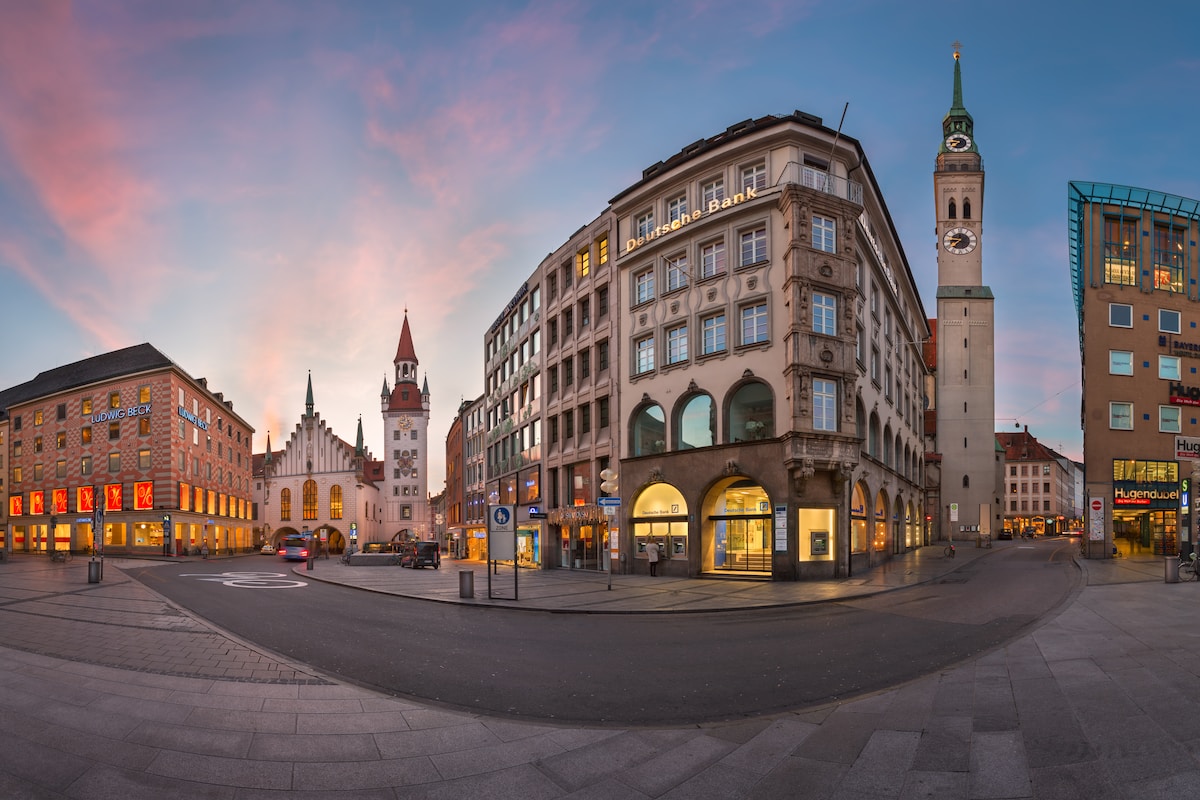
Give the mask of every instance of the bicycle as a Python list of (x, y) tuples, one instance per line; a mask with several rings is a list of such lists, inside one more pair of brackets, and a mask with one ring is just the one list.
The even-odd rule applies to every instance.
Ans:
[(1179, 577), (1181, 581), (1192, 581), (1200, 579), (1200, 563), (1197, 558), (1197, 553), (1193, 552), (1190, 556), (1180, 556), (1179, 567)]
[(955, 547), (952, 543), (947, 545), (944, 549), (944, 556), (953, 559), (956, 552)]
[(50, 559), (52, 563), (58, 562), (61, 563), (69, 563), (73, 557), (70, 550), (61, 550), (55, 549), (50, 551)]

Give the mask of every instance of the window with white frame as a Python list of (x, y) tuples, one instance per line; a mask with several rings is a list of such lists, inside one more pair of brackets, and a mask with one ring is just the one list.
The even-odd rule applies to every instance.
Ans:
[(756, 164), (746, 166), (741, 169), (741, 189), (744, 191), (748, 189), (761, 190), (765, 189), (767, 185), (766, 180), (766, 164), (761, 162)]
[(831, 336), (836, 335), (836, 299), (833, 295), (822, 292), (814, 292), (812, 296), (812, 306), (813, 332)]
[(639, 338), (635, 342), (635, 364), (636, 370), (635, 374), (643, 374), (653, 371), (654, 367), (654, 337), (651, 335)]
[(1133, 328), (1132, 311), (1132, 306), (1127, 304), (1121, 304), (1111, 303), (1109, 306), (1109, 325), (1113, 327)]
[(713, 203), (719, 203), (725, 199), (725, 195), (723, 178), (718, 177), (702, 185), (701, 193), (702, 197), (702, 211), (709, 207)]
[(1179, 334), (1181, 331), (1181, 315), (1179, 311), (1160, 309), (1158, 313), (1159, 320), (1157, 329), (1161, 332)]
[[(1160, 379), (1173, 380), (1177, 381), (1181, 379), (1181, 358), (1177, 356), (1170, 356), (1160, 355), (1158, 358), (1158, 371)], [(1128, 374), (1132, 374), (1132, 367), (1131, 370)]]
[(726, 317), (723, 312), (706, 317), (702, 321), (702, 354), (706, 355), (726, 351)]
[(723, 240), (716, 240), (702, 245), (700, 249), (700, 275), (701, 279), (714, 277), (725, 272), (726, 267), (725, 260), (725, 245)]
[(1118, 375), (1133, 376), (1133, 371), (1132, 352), (1124, 351), (1109, 351), (1109, 356), (1110, 360), (1109, 369), (1110, 374)]
[(1133, 430), (1133, 404), (1129, 402), (1110, 402), (1110, 429), (1123, 430)]
[(642, 237), (648, 236), (654, 229), (654, 215), (652, 210), (644, 213), (637, 217), (636, 224), (637, 236)]
[(646, 269), (634, 275), (635, 290), (634, 293), (634, 301), (635, 305), (647, 302), (654, 299), (655, 295), (654, 277), (654, 273), (653, 269)]
[(1165, 406), (1159, 406), (1159, 432), (1177, 433), (1181, 433), (1181, 407), (1174, 405), (1169, 405)]
[(814, 430), (831, 431), (837, 431), (836, 383), (831, 380), (813, 378), (813, 426)]
[(679, 253), (666, 258), (666, 276), (667, 280), (666, 291), (670, 292), (682, 288), (688, 284), (688, 262), (686, 253)]
[(668, 364), (678, 364), (686, 361), (688, 357), (688, 329), (686, 324), (673, 327), (667, 330), (667, 338), (666, 359)]
[(815, 249), (831, 253), (836, 252), (835, 245), (835, 220), (815, 214), (812, 218), (812, 244)]
[(765, 227), (760, 227), (752, 230), (740, 232), (740, 266), (746, 266), (762, 262), (767, 260), (767, 240)]
[(688, 214), (688, 209), (686, 195), (681, 195), (668, 201), (667, 206), (667, 222), (669, 223), (677, 221)]
[(748, 345), (767, 341), (768, 336), (767, 313), (766, 303), (761, 303), (741, 308), (741, 345)]

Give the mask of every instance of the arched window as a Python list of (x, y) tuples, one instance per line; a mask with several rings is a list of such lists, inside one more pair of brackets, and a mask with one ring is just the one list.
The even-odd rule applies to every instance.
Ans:
[(343, 519), (343, 493), (341, 485), (335, 485), (330, 488), (329, 506), (331, 519)]
[(962, 481), (963, 488), (969, 488), (969, 475), (964, 474)]
[(733, 395), (729, 404), (727, 442), (751, 441), (775, 437), (774, 426), (773, 399), (769, 386), (760, 382), (755, 381), (742, 385)]
[(867, 448), (867, 454), (873, 458), (878, 459), (880, 454), (880, 423), (878, 415), (873, 412), (870, 418), (868, 427)]
[(316, 520), (318, 503), (316, 482), (310, 479), (304, 482), (303, 487), (303, 520)]
[(957, 206), (955, 200), (951, 199), (949, 202), (948, 211), (948, 219), (952, 219), (952, 220), (957, 218)]
[(677, 416), (674, 440), (676, 449), (681, 450), (712, 446), (715, 442), (715, 406), (710, 396), (706, 394), (695, 394), (684, 402)]
[(882, 460), (885, 467), (892, 467), (892, 435), (890, 425), (885, 427), (883, 438), (883, 449)]
[(970, 202), (968, 198), (964, 198), (963, 207), (963, 219), (971, 219), (971, 207)]
[(290, 521), (291, 517), (291, 493), (289, 488), (282, 488), (280, 494), (280, 519), (284, 521)]
[(631, 450), (633, 455), (637, 456), (663, 452), (666, 444), (665, 440), (666, 430), (664, 412), (660, 406), (652, 403), (644, 406), (635, 413), (631, 429)]

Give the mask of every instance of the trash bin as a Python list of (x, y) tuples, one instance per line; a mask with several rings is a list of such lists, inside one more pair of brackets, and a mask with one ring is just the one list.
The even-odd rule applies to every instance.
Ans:
[(1166, 583), (1175, 583), (1179, 582), (1179, 560), (1174, 556), (1166, 556), (1164, 559), (1164, 578)]
[(459, 572), (459, 584), (460, 598), (474, 598), (474, 572), (469, 570), (464, 570)]
[[(100, 573), (101, 564), (99, 561), (93, 560), (88, 562), (88, 583), (99, 583), (101, 572)], [(1178, 578), (1178, 574), (1176, 572), (1176, 579)]]

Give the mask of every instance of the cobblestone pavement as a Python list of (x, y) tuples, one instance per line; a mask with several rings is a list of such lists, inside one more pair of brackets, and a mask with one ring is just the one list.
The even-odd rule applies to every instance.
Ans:
[[(343, 684), (212, 629), (124, 575), (121, 562), (108, 560), (102, 582), (89, 584), (83, 558), (65, 566), (19, 555), (0, 568), (0, 797), (25, 798), (442, 798), (981, 798), (1171, 798), (1191, 796), (1200, 777), (1200, 706), (1193, 697), (1200, 671), (1200, 632), (1193, 621), (1200, 583), (1165, 583), (1162, 558), (1080, 563), (1085, 585), (1067, 607), (1028, 635), (972, 661), (899, 687), (843, 703), (732, 724), (661, 729), (596, 730), (514, 722), (443, 711)], [(931, 557), (931, 547), (902, 557), (855, 588), (812, 587), (814, 600), (879, 591), (938, 576), (1018, 543), (998, 543), (994, 551), (963, 549), (955, 562)], [(609, 588), (579, 580), (577, 610), (626, 603), (639, 594), (641, 610), (669, 611), (682, 587), (631, 580)], [(521, 600), (483, 600), (497, 606), (547, 602), (568, 610), (571, 583), (553, 575), (554, 583), (529, 582)], [(333, 568), (312, 570), (314, 579), (336, 579)], [(794, 589), (776, 603), (803, 602)]]

